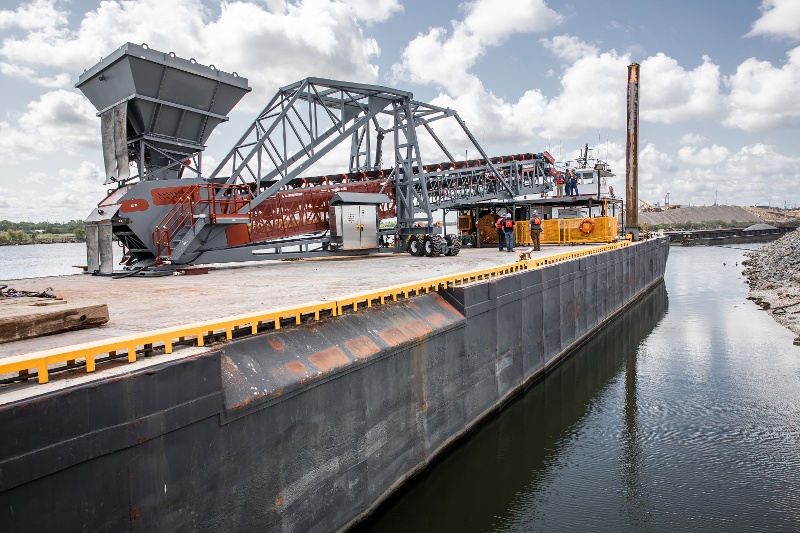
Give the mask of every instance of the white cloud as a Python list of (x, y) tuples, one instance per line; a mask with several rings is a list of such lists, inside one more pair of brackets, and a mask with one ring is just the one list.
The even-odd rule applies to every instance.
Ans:
[[(527, 0), (515, 3), (513, 15), (509, 14), (507, 0), (476, 0), (461, 5), (463, 19), (451, 22), (452, 31), (439, 27), (430, 28), (427, 33), (417, 35), (403, 51), (401, 62), (392, 65), (392, 82), (401, 80), (421, 84), (434, 84), (443, 90), (431, 103), (435, 105), (456, 109), (484, 149), (491, 150), (492, 143), (504, 143), (503, 149), (508, 152), (530, 150), (541, 129), (546, 100), (538, 90), (527, 90), (516, 103), (507, 101), (487, 90), (479, 78), (469, 71), (485, 53), (488, 47), (500, 45), (514, 33), (545, 31), (563, 22), (563, 17), (551, 9), (541, 0)], [(473, 150), (472, 158), (477, 156), (460, 129), (451, 124), (446, 125), (437, 123), (434, 128), (453, 152), (463, 154), (465, 149)]]
[(715, 144), (710, 147), (698, 148), (688, 146), (684, 146), (678, 150), (678, 158), (682, 161), (686, 163), (702, 166), (711, 166), (718, 165), (727, 160), (730, 154), (729, 149)]
[[(75, 31), (68, 28), (66, 17), (45, 18), (39, 26), (24, 26), (30, 31), (21, 38), (7, 37), (0, 47), (0, 56), (16, 68), (56, 67), (78, 72), (93, 65), (101, 57), (107, 55), (123, 42), (146, 43), (153, 49), (175, 52), (180, 57), (193, 57), (203, 64), (212, 63), (226, 71), (236, 71), (248, 78), (255, 92), (246, 99), (259, 109), (278, 87), (312, 75), (372, 82), (377, 79), (378, 67), (371, 62), (381, 52), (375, 39), (365, 36), (357, 21), (358, 11), (350, 4), (337, 0), (298, 0), (294, 2), (270, 2), (272, 12), (251, 2), (239, 1), (221, 3), (219, 16), (213, 17), (201, 0), (130, 0), (123, 2), (102, 2), (95, 10), (85, 13)], [(369, 20), (381, 20), (395, 9), (396, 2), (385, 1), (364, 10)], [(40, 10), (57, 5), (56, 0), (36, 0)]]
[(724, 186), (720, 188), (720, 194), (724, 191), (727, 198), (737, 198), (738, 205), (765, 204), (771, 199), (774, 205), (790, 198), (796, 188), (796, 184), (800, 178), (800, 157), (788, 156), (777, 151), (775, 146), (758, 143), (743, 147), (736, 153), (731, 155), (721, 172), (715, 176), (715, 181)]
[[(456, 109), (480, 144), (488, 151), (492, 143), (504, 143), (509, 151), (514, 151), (515, 144), (519, 150), (531, 150), (530, 141), (536, 137), (535, 133), (541, 126), (541, 116), (545, 109), (546, 101), (540, 91), (529, 90), (515, 103), (509, 102), (480, 87), (476, 90), (470, 91), (455, 97), (442, 93), (431, 102), (434, 105)], [(456, 142), (462, 137), (460, 132), (456, 127), (442, 128), (436, 123), (434, 127), (449, 142)], [(464, 146), (458, 145), (453, 148), (458, 153), (463, 153)]]
[(398, 0), (341, 0), (352, 8), (355, 15), (358, 19), (369, 23), (376, 22), (383, 22), (387, 20), (396, 13), (403, 11), (403, 7)]
[(72, 79), (67, 73), (59, 73), (51, 77), (44, 77), (33, 69), (29, 67), (11, 64), (6, 62), (0, 62), (0, 72), (4, 75), (19, 78), (37, 85), (49, 88), (65, 88), (70, 86)]
[[(504, 41), (514, 33), (539, 33), (547, 31), (564, 21), (564, 17), (549, 8), (543, 0), (516, 0), (512, 2), (505, 0), (474, 0), (461, 5), (467, 14), (463, 20), (463, 30), (480, 40), (485, 45), (496, 45)], [(460, 25), (453, 24), (457, 31)]]
[(750, 31), (745, 36), (787, 37), (796, 40), (800, 39), (800, 3), (796, 0), (763, 0), (760, 9), (762, 13), (761, 17), (754, 22)]
[(25, 188), (25, 184), (42, 181), (46, 187), (46, 192), (37, 191), (35, 194), (38, 213), (46, 213), (48, 221), (66, 221), (88, 215), (98, 202), (104, 198), (106, 187), (102, 185), (104, 180), (104, 172), (99, 166), (91, 162), (83, 161), (75, 168), (63, 168), (52, 174), (46, 175), (38, 172), (33, 175), (19, 177), (20, 187), (13, 190), (0, 189), (0, 195), (3, 199), (0, 203), (0, 219), (23, 220), (32, 216), (30, 198), (32, 193)]
[(708, 56), (703, 56), (703, 63), (690, 72), (680, 66), (676, 60), (667, 56), (661, 52), (644, 60), (641, 65), (640, 96), (642, 120), (664, 123), (672, 123), (701, 118), (716, 117), (720, 111), (720, 99), (719, 95), (720, 77), (719, 66), (713, 64)]
[(19, 28), (25, 30), (50, 30), (67, 18), (68, 12), (60, 10), (56, 7), (57, 3), (52, 0), (34, 0), (33, 2), (22, 4), (15, 10), (0, 10), (0, 29), (15, 28)]
[(691, 133), (687, 133), (680, 138), (679, 143), (686, 145), (695, 145), (702, 144), (706, 140), (705, 137), (699, 134)]
[(626, 98), (625, 87), (629, 57), (619, 55), (613, 50), (605, 53), (588, 55), (579, 59), (565, 69), (561, 79), (561, 93), (547, 104), (545, 114), (540, 121), (543, 136), (550, 136), (572, 138), (581, 137), (588, 130), (596, 130), (600, 128), (623, 128), (625, 123)]
[(451, 22), (452, 32), (442, 27), (430, 28), (426, 34), (420, 34), (410, 42), (403, 52), (401, 62), (392, 66), (393, 79), (422, 84), (435, 84), (446, 89), (452, 94), (462, 94), (468, 91), (482, 90), (482, 83), (469, 70), (485, 52), (487, 47), (499, 45), (515, 33), (528, 33), (545, 31), (562, 22), (563, 17), (546, 6), (542, 0), (521, 0), (514, 3), (513, 14), (509, 12), (508, 2), (503, 0), (476, 0), (462, 5), (465, 14), (463, 20)]
[(766, 61), (759, 61), (754, 58), (749, 58), (739, 65), (735, 74), (727, 78), (726, 82), (730, 87), (730, 92), (727, 98), (728, 115), (724, 122), (726, 125), (749, 131), (766, 130), (796, 124), (800, 118), (800, 101), (797, 90), (800, 85), (800, 46), (787, 52), (787, 62), (779, 68)]
[(64, 90), (59, 90), (46, 93), (37, 100), (29, 102), (27, 111), (20, 115), (14, 124), (4, 121), (0, 122), (0, 156), (7, 162), (15, 162), (35, 159), (42, 154), (64, 151), (68, 154), (75, 154), (79, 148), (99, 149), (100, 143), (100, 132), (99, 121), (95, 116), (95, 110), (87, 100), (77, 93)]
[[(665, 184), (670, 183), (669, 187), (673, 187), (677, 168), (669, 155), (659, 150), (654, 143), (648, 143), (639, 151), (638, 170), (639, 198), (653, 204), (671, 190)], [(625, 169), (623, 160), (619, 173), (622, 178), (619, 189), (624, 196), (624, 177)]]
[(581, 58), (588, 56), (595, 56), (599, 54), (599, 50), (596, 46), (586, 43), (576, 37), (568, 35), (555, 36), (551, 39), (539, 39), (541, 44), (552, 51), (556, 56), (563, 60), (571, 63), (576, 61)]
[(731, 153), (724, 147), (715, 146), (698, 150), (687, 146), (678, 151), (678, 158), (684, 163), (680, 167), (674, 164), (668, 155), (660, 151), (653, 145), (649, 144), (640, 152), (639, 169), (640, 198), (651, 203), (659, 202), (669, 192), (671, 204), (698, 205), (711, 205), (715, 202), (736, 205), (766, 204), (771, 195), (774, 204), (790, 198), (795, 184), (800, 177), (800, 157), (787, 156), (777, 151), (775, 146), (758, 143), (740, 148), (737, 152)]
[[(468, 27), (467, 21), (477, 20), (476, 3), (467, 4), (464, 21), (452, 21), (453, 31), (438, 27), (418, 36), (409, 43), (403, 53), (401, 62), (392, 66), (394, 78), (421, 84), (435, 84), (443, 90), (433, 103), (454, 108), (465, 118), (480, 141), (499, 142), (515, 139), (532, 144), (540, 139), (556, 137), (570, 139), (584, 136), (587, 130), (624, 127), (626, 100), (625, 86), (627, 67), (631, 60), (629, 54), (620, 54), (613, 50), (603, 52), (596, 46), (569, 35), (562, 35), (538, 41), (568, 65), (562, 70), (560, 94), (548, 99), (538, 90), (527, 90), (517, 102), (508, 101), (488, 91), (470, 69), (485, 52), (487, 47), (501, 44), (497, 33), (481, 33)], [(659, 53), (642, 63), (643, 77), (641, 89), (642, 119), (654, 122), (668, 123), (719, 115), (720, 110), (719, 97), (720, 69), (705, 56), (701, 65), (690, 71), (685, 70), (673, 59)], [(481, 10), (485, 28), (490, 26), (500, 10)], [(561, 22), (560, 15), (553, 13), (554, 21)]]
[(769, 198), (780, 201), (782, 194), (785, 198), (800, 176), (800, 158), (787, 156), (777, 152), (774, 146), (759, 143), (742, 147), (738, 152), (731, 154), (725, 162), (717, 168), (712, 169), (694, 168), (686, 169), (678, 174), (678, 180), (685, 182), (683, 198), (693, 198), (695, 204), (712, 204), (716, 198), (717, 202), (741, 205), (766, 204)]
[[(289, 4), (286, 14), (278, 15), (266, 12), (251, 4), (240, 2), (224, 4), (220, 18), (207, 26), (207, 46), (218, 55), (207, 54), (209, 61), (248, 76), (255, 93), (247, 98), (257, 102), (252, 105), (260, 109), (279, 87), (309, 76), (339, 79), (353, 79), (368, 83), (376, 82), (379, 68), (370, 61), (381, 53), (376, 40), (365, 36), (353, 16), (351, 8), (344, 3), (326, 0), (303, 0), (297, 4)], [(197, 50), (195, 57), (200, 58), (203, 51)]]

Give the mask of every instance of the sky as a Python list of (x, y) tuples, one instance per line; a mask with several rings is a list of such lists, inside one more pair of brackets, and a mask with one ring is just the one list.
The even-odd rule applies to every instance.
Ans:
[(0, 16), (0, 219), (37, 222), (84, 219), (105, 194), (99, 120), (93, 107), (74, 86), (80, 74), (126, 42), (140, 43), (247, 77), (252, 90), (210, 137), (203, 161), (207, 172), (227, 153), (280, 86), (311, 76), (385, 85), (413, 92), (415, 99), (456, 109), (490, 156), (549, 150), (560, 162), (573, 161), (587, 142), (594, 156), (609, 162), (616, 176), (608, 181), (619, 192), (624, 190), (627, 65), (641, 64), (639, 198), (653, 204), (710, 205), (714, 204), (800, 206), (800, 149), (800, 0), (616, 0), (612, 2), (537, 0), (255, 0), (251, 1), (173, 0), (38, 0), (19, 2), (4, 0)]

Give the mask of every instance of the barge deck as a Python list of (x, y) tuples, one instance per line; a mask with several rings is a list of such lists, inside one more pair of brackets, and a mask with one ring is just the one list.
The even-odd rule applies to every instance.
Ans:
[[(617, 315), (661, 282), (669, 250), (666, 238), (596, 247), (543, 250), (541, 256), (509, 264), (509, 255), (490, 248), (457, 258), (447, 275), (449, 259), (413, 261), (423, 268), (406, 287), (438, 287), (409, 293), (379, 306), (380, 293), (361, 282), (367, 277), (391, 295), (405, 278), (404, 257), (338, 262), (343, 285), (333, 295), (314, 274), (312, 262), (294, 263), (280, 275), (260, 299), (251, 296), (250, 305), (287, 305), (291, 284), (278, 282), (281, 277), (303, 279), (307, 298), (333, 297), (336, 316), (292, 327), (276, 328), (233, 340), (177, 349), (171, 354), (144, 358), (96, 373), (68, 372), (41, 386), (33, 380), (11, 385), (0, 397), (0, 423), (10, 438), (0, 439), (0, 521), (11, 531), (100, 530), (331, 531), (347, 529), (366, 517), (404, 484), (511, 399), (550, 370)], [(189, 296), (180, 312), (214, 313), (222, 292)], [(144, 303), (164, 301), (164, 291), (148, 280), (127, 280)], [(241, 280), (227, 272), (224, 279), (235, 280), (239, 299), (260, 289), (254, 279)], [(467, 258), (499, 265), (463, 273)], [(162, 280), (166, 283), (203, 283), (198, 276)], [(41, 494), (48, 494), (51, 505), (41, 508)], [(371, 310), (359, 304), (375, 296)], [(110, 287), (119, 280), (99, 280)]]
[[(530, 261), (518, 261), (518, 253), (500, 252), (494, 247), (464, 249), (460, 255), (427, 260), (405, 254), (381, 254), (343, 258), (294, 261), (273, 261), (211, 267), (206, 275), (172, 276), (154, 278), (132, 277), (121, 278), (76, 275), (0, 281), (19, 290), (39, 291), (51, 286), (55, 294), (73, 304), (83, 305), (104, 304), (108, 306), (109, 322), (100, 327), (37, 337), (0, 344), (0, 375), (9, 378), (2, 365), (8, 358), (54, 352), (71, 347), (147, 336), (149, 332), (215, 321), (248, 313), (265, 313), (285, 309), (324, 308), (326, 302), (335, 303), (349, 301), (363, 294), (379, 294), (392, 288), (411, 288), (414, 296), (424, 291), (412, 287), (426, 280), (463, 276), (477, 280), (492, 277), (494, 269), (505, 269), (509, 272), (559, 261), (608, 248), (608, 245), (587, 244), (564, 247), (547, 245), (540, 251), (530, 251)], [(207, 350), (202, 346), (182, 346), (173, 353), (139, 359), (130, 371), (176, 358), (193, 356)], [(69, 372), (54, 378), (59, 381), (46, 389), (57, 389), (94, 379), (95, 374)], [(108, 363), (112, 366), (121, 366), (113, 374), (125, 373), (124, 361)], [(14, 384), (10, 398), (18, 400), (20, 385)], [(9, 401), (4, 392), (0, 388), (0, 404)], [(36, 386), (29, 394), (45, 392)], [(26, 386), (34, 385), (36, 380), (30, 379)], [(327, 314), (335, 314), (335, 305)]]

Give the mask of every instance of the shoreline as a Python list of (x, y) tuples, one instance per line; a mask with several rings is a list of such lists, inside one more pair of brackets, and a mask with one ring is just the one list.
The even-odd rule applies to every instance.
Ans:
[(797, 265), (795, 259), (800, 251), (800, 231), (795, 231), (787, 234), (758, 250), (746, 254), (747, 258), (742, 264), (746, 267), (743, 273), (748, 279), (749, 289), (748, 298), (768, 312), (776, 322), (793, 332), (796, 336), (793, 344), (800, 345), (800, 275), (795, 270)]
[(0, 243), (0, 246), (21, 246), (43, 244), (63, 244), (84, 243), (85, 241), (77, 239), (73, 237), (63, 237), (65, 238), (49, 239), (44, 239), (35, 241)]

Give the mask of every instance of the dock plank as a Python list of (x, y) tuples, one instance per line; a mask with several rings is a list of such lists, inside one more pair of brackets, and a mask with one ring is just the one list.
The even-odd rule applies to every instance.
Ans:
[(74, 330), (96, 327), (109, 322), (109, 312), (106, 304), (71, 304), (63, 300), (56, 300), (40, 298), (5, 298), (0, 300), (0, 343), (4, 343)]

